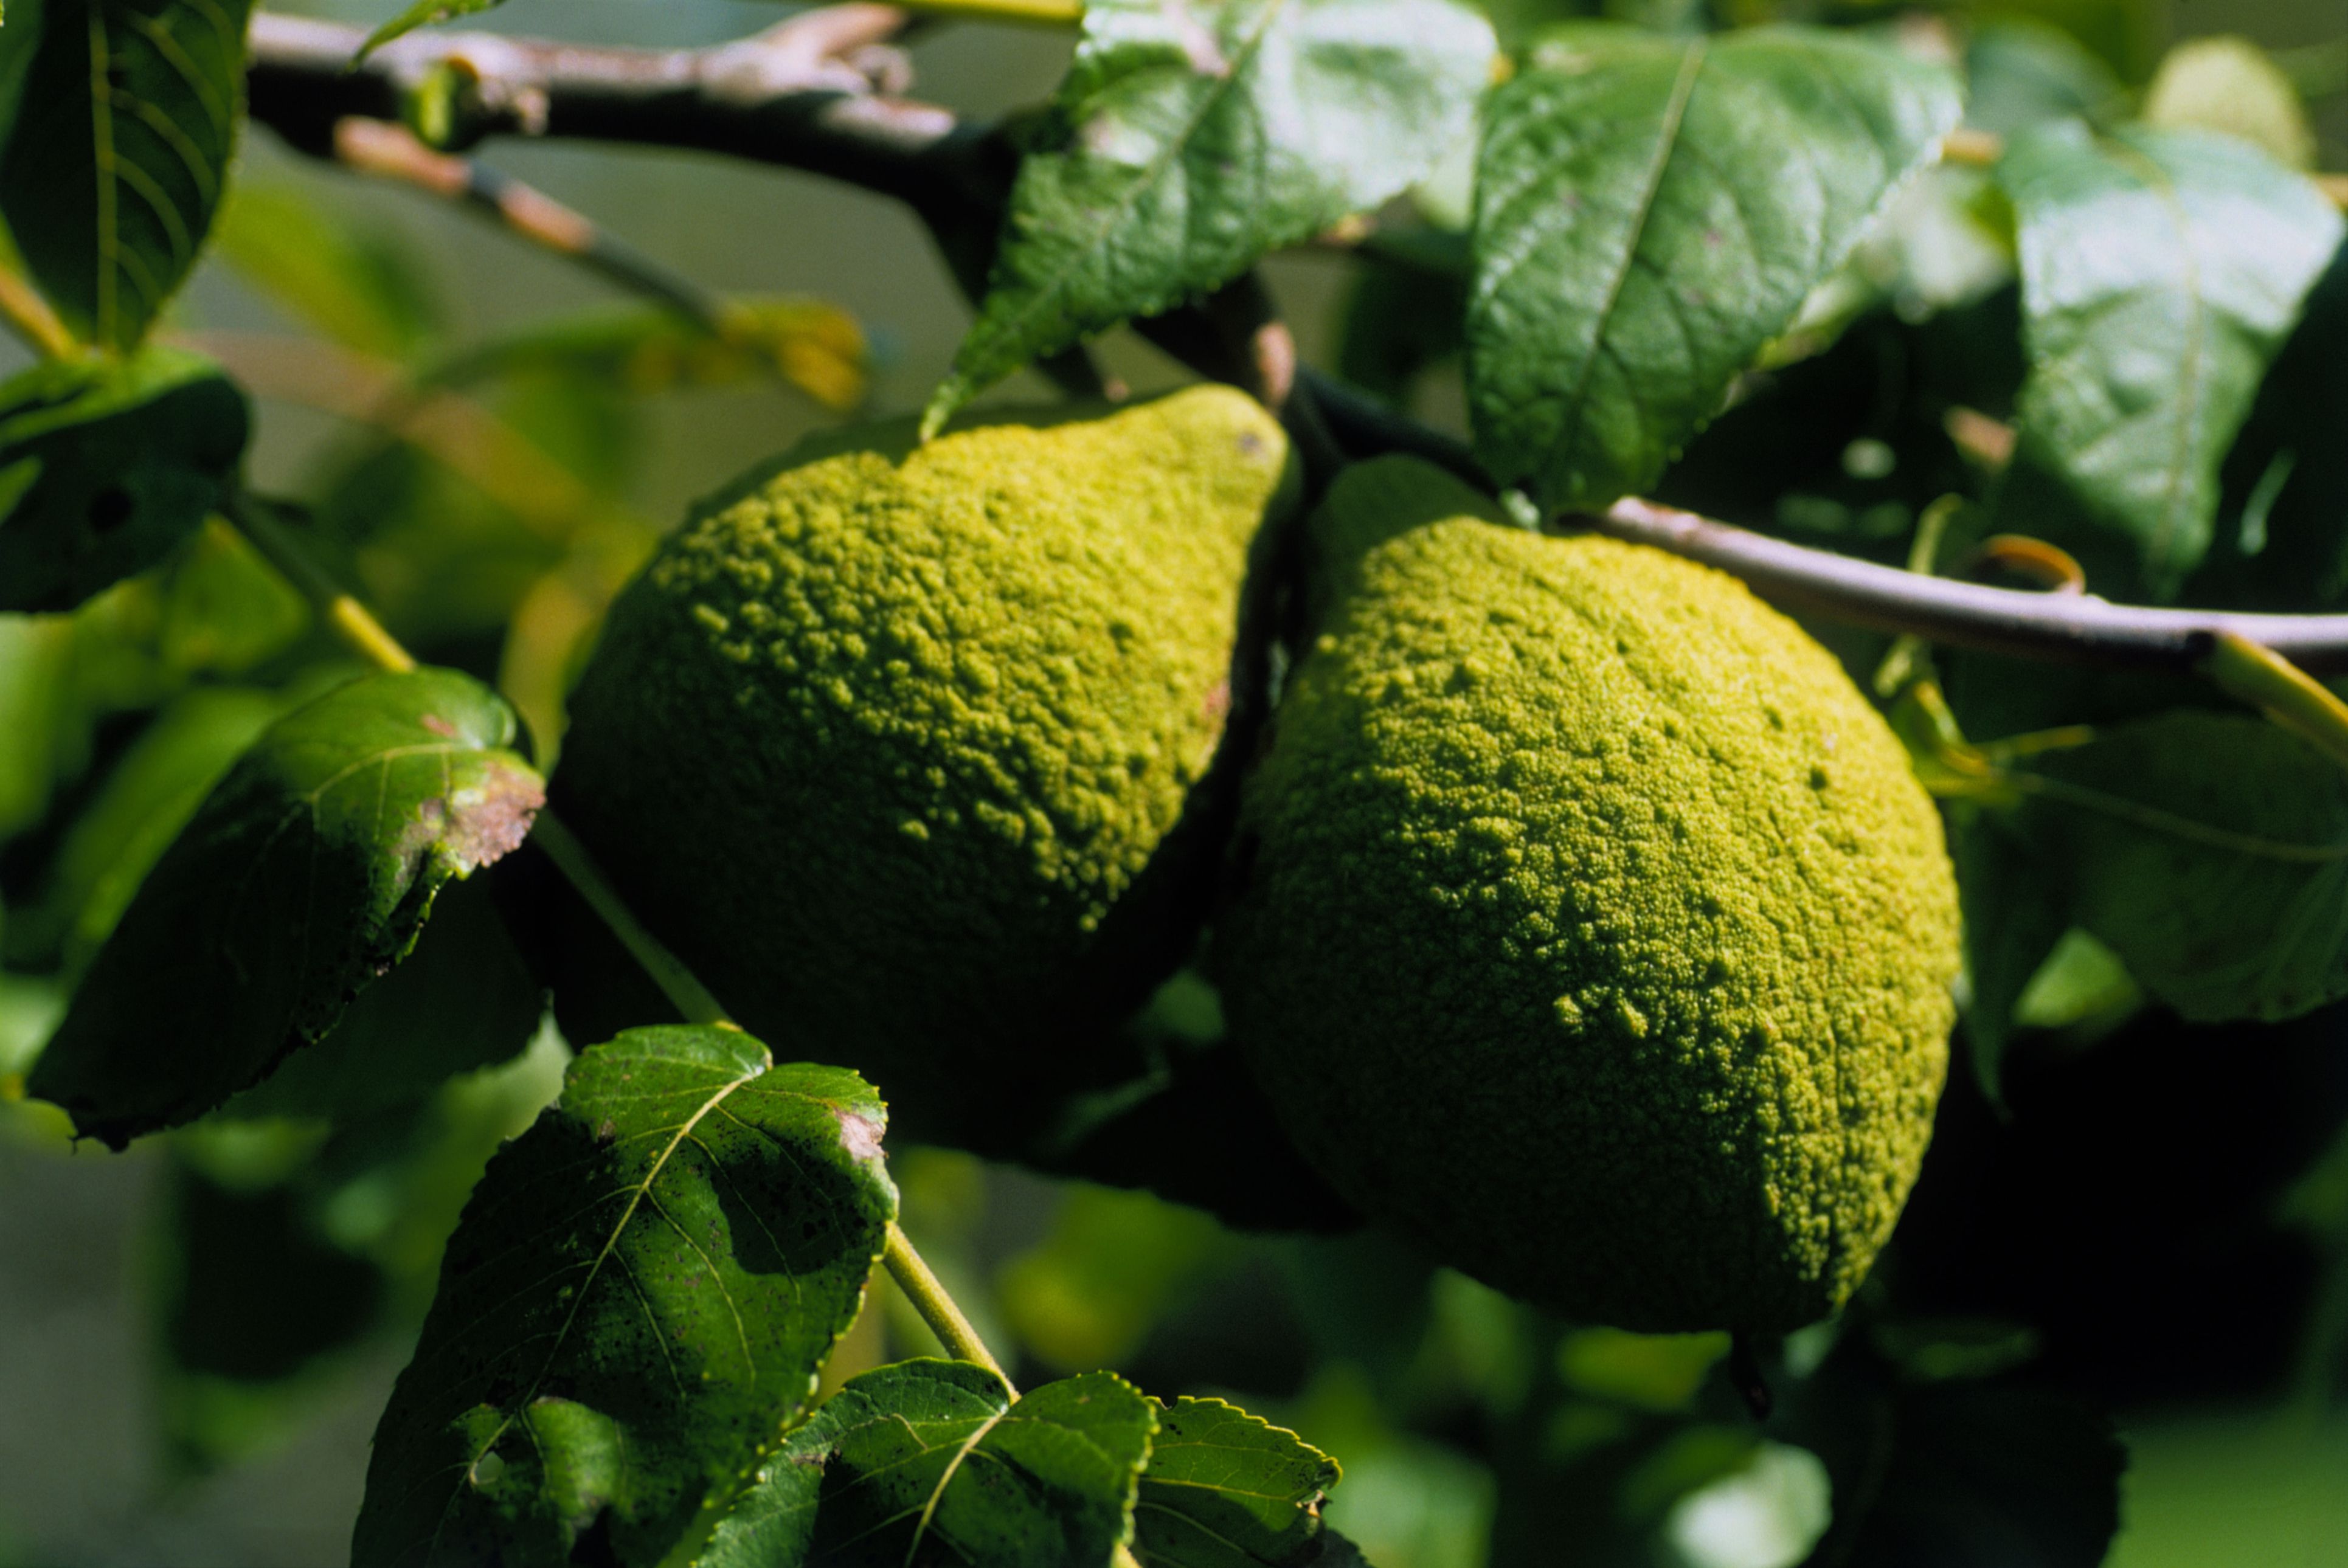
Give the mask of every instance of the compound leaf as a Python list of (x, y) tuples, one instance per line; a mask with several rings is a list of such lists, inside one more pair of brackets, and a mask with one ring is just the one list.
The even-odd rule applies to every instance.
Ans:
[(2018, 401), (2020, 444), (1997, 504), (2001, 526), (2065, 545), (2108, 588), (2170, 599), (2209, 548), (2219, 495), (2219, 467), (2250, 407), (2261, 378), (2343, 237), (2343, 218), (2311, 183), (2244, 142), (2202, 131), (2128, 128), (2097, 137), (2077, 122), (2062, 122), (2018, 136), (1998, 168), (2017, 215), (2025, 336), (2031, 368)]
[(756, 1475), (754, 1487), (720, 1526), (696, 1568), (927, 1568), (979, 1563), (990, 1568), (1102, 1568), (1127, 1535), (1138, 1484), (1158, 1426), (1156, 1404), (1110, 1372), (1088, 1373), (1038, 1388), (1014, 1401), (1000, 1376), (970, 1363), (919, 1359), (877, 1369), (848, 1381)]
[(849, 1071), (804, 1064), (775, 1067), (761, 1043), (732, 1028), (666, 1026), (629, 1030), (573, 1062), (560, 1102), (490, 1163), (449, 1245), (435, 1304), (378, 1427), (353, 1550), (356, 1568), (436, 1563), (563, 1564), (582, 1559), (654, 1563), (713, 1522), (736, 1486), (807, 1410), (821, 1364), (854, 1318), (897, 1204), (880, 1150), (886, 1112), (869, 1087)]
[(1838, 267), (1891, 190), (1934, 155), (1959, 116), (1959, 91), (1952, 73), (1868, 39), (1798, 27), (1762, 27), (1721, 37), (1665, 37), (1618, 24), (1564, 25), (1545, 36), (1524, 72), (1492, 94), (1479, 160), (1466, 361), (1478, 456), (1502, 482), (1529, 481), (1544, 506), (1590, 508), (1651, 487), (1685, 442), (1718, 412), (1733, 381), (1795, 318), (1806, 297)]
[(180, 351), (152, 347), (126, 361), (37, 365), (0, 384), (0, 611), (48, 612), (70, 610), (94, 593), (162, 559), (216, 508), (242, 456), (250, 432), (250, 412), (242, 394), (209, 362)]
[(20, 0), (9, 8), (0, 51), (26, 50), (22, 63), (0, 59), (0, 81), (20, 73), (21, 88), (0, 154), (0, 210), (32, 274), (66, 323), (80, 336), (112, 349), (133, 347), (192, 268), (221, 199), (243, 109), (244, 37), (252, 0)]
[(2033, 762), (2024, 825), (2068, 879), (2072, 919), (2116, 952), (2139, 984), (2189, 1020), (2284, 1019), (2348, 994), (2348, 774), (2299, 737), (2271, 723), (2227, 714), (2180, 712), (2104, 731), (2094, 743)]
[(1159, 1427), (1136, 1501), (1134, 1553), (1144, 1568), (1281, 1568), (1315, 1559), (1322, 1543), (1321, 1503), (1341, 1476), (1337, 1463), (1292, 1433), (1218, 1399), (1182, 1399), (1159, 1411)]
[(189, 1121), (265, 1076), (285, 1055), (331, 1030), (354, 996), (407, 955), (445, 884), (499, 857), (520, 842), (544, 796), (540, 776), (510, 749), (517, 723), (507, 705), (480, 683), (455, 671), (430, 669), (359, 678), (275, 722), (211, 794), (151, 872), (82, 979), (67, 1018), (32, 1072), (27, 1091), (65, 1107), (80, 1132), (119, 1146), (139, 1133)]
[(1159, 313), (1237, 277), (1266, 252), (1298, 241), (1402, 191), (1467, 134), (1495, 51), (1489, 23), (1457, 0), (1093, 0), (1086, 6), (1082, 39), (1047, 123), (1020, 164), (987, 295), (923, 421), (931, 432), (984, 387), (1021, 366), (1133, 316)]

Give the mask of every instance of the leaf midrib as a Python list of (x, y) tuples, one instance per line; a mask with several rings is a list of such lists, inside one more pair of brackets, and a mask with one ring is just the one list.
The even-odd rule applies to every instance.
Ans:
[[(1292, 0), (1266, 0), (1254, 28), (1245, 36), (1224, 77), (1210, 79), (1208, 90), (1200, 96), (1196, 109), (1185, 119), (1178, 135), (1170, 138), (1117, 201), (1108, 207), (1080, 246), (1079, 260), (1088, 261), (1097, 255), (1109, 235), (1128, 217), (1144, 194), (1154, 188), (1187, 148), (1215, 107), (1235, 87), (1259, 52), (1273, 22)], [(1050, 303), (1063, 296), (1081, 265), (1064, 268), (1035, 297), (1028, 308), (1005, 320), (1005, 331), (1014, 335), (1025, 329)]]
[(519, 1412), (530, 1407), (564, 1348), (569, 1335), (593, 1288), (602, 1269), (624, 1235), (635, 1214), (673, 1155), (702, 1121), (737, 1090), (762, 1075), (767, 1069), (763, 1062), (754, 1064), (716, 1090), (676, 1131), (633, 1193), (572, 1296), (569, 1311), (554, 1333), (541, 1366), (530, 1386), (503, 1410), (498, 1426), (458, 1471), (460, 1477), (428, 1542), (428, 1549), (436, 1549), (457, 1508), (465, 1482), (482, 1456), (489, 1452), (516, 1422)]
[(1608, 343), (1610, 325), (1643, 241), (1652, 213), (1676, 146), (1689, 100), (1708, 54), (1708, 40), (1700, 36), (1689, 41), (1658, 134), (1655, 151), (1646, 173), (1627, 240), (1594, 318), (1590, 343), (1560, 410), (1560, 436), (1573, 441), (1601, 353)]

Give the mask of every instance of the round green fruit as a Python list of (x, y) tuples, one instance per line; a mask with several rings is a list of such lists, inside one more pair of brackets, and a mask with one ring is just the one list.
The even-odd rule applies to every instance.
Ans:
[(1246, 784), (1231, 905), (1219, 923), (1215, 958), (1233, 1029), (1292, 1138), (1341, 1194), (1467, 1273), (1570, 1317), (1647, 1331), (1789, 1329), (1845, 1301), (1889, 1235), (1920, 1165), (1945, 1066), (1957, 949), (1957, 902), (1939, 820), (1895, 739), (1827, 651), (1726, 576), (1649, 548), (1596, 537), (1549, 538), (1501, 525), (1487, 501), (1427, 465), (1394, 457), (1349, 469), (1310, 524), (1315, 638), (1272, 717), (1268, 750)]
[(1189, 950), (1208, 901), (1231, 809), (1231, 692), (1244, 690), (1241, 585), (1267, 520), (1292, 504), (1296, 482), (1280, 425), (1237, 392), (1202, 387), (1125, 409), (969, 422), (924, 445), (909, 420), (817, 436), (702, 506), (619, 600), (575, 696), (552, 800), (639, 915), (748, 1028), (792, 1056), (855, 1067), (891, 1101), (893, 1125), (912, 1135), (999, 1143)]

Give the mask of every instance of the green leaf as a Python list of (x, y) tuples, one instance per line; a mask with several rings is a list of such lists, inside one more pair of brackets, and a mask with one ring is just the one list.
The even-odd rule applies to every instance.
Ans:
[(201, 525), (220, 502), (243, 456), (251, 418), (243, 395), (210, 363), (179, 350), (149, 349), (125, 362), (37, 365), (0, 384), (0, 611), (67, 610), (114, 582), (155, 564)]
[(1467, 134), (1495, 51), (1489, 24), (1457, 0), (1198, 0), (1182, 6), (1146, 0), (1095, 0), (1085, 8), (1082, 42), (1047, 122), (1020, 164), (986, 299), (923, 417), (925, 436), (996, 379), (1129, 317), (1162, 313), (1238, 277), (1260, 258), (1398, 194)]
[(1958, 118), (1959, 92), (1952, 73), (1864, 38), (1797, 27), (1765, 27), (1722, 36), (1663, 37), (1616, 24), (1567, 25), (1546, 36), (1527, 70), (1492, 94), (1479, 163), (1467, 338), (1469, 397), (1479, 458), (1504, 483), (1529, 482), (1545, 507), (1591, 507), (1652, 487), (1685, 442), (1719, 411), (1733, 382), (1796, 318), (1807, 294), (1837, 269), (1890, 192), (1930, 159)]
[(1808, 1387), (1791, 1390), (1780, 1428), (1820, 1457), (1833, 1482), (1832, 1522), (1807, 1563), (1812, 1568), (1964, 1568), (1992, 1563), (2042, 1568), (2094, 1568), (2103, 1562), (2117, 1527), (2120, 1481), (2127, 1458), (2107, 1419), (2075, 1399), (2038, 1389), (1963, 1380), (1904, 1385), (1840, 1352)]
[(431, 277), (416, 251), (394, 235), (354, 221), (337, 207), (314, 200), (295, 185), (244, 183), (238, 188), (219, 218), (216, 243), (220, 256), (272, 303), (335, 342), (363, 353), (396, 360), (416, 354), (446, 323)]
[[(0, 210), (31, 272), (69, 328), (103, 346), (128, 350), (139, 342), (194, 264), (224, 190), (243, 108), (244, 35), (252, 0), (17, 0), (0, 33), (0, 52), (25, 48), (21, 97), (0, 154)], [(14, 63), (0, 59), (0, 79)]]
[(1159, 1411), (1159, 1426), (1136, 1501), (1134, 1553), (1144, 1568), (1282, 1568), (1309, 1561), (1323, 1562), (1320, 1504), (1342, 1474), (1335, 1461), (1288, 1431), (1219, 1399), (1183, 1399)]
[(120, 1146), (137, 1134), (190, 1120), (263, 1077), (288, 1053), (325, 1035), (356, 993), (407, 956), (445, 884), (498, 858), (520, 843), (543, 797), (540, 776), (509, 749), (516, 722), (505, 703), (469, 676), (431, 669), (360, 678), (275, 722), (209, 797), (154, 868), (82, 979), (67, 1019), (32, 1072), (27, 1091), (66, 1108), (81, 1133)]
[(1155, 1403), (1110, 1372), (1089, 1373), (1034, 1389), (1014, 1402), (1000, 1376), (969, 1363), (916, 1359), (852, 1378), (757, 1474), (754, 1487), (719, 1527), (696, 1568), (942, 1568), (947, 1564), (984, 1564), (986, 1568), (1105, 1568), (1115, 1546), (1127, 1539), (1137, 1488), (1158, 1424)]
[(2244, 143), (2202, 132), (2129, 128), (2099, 138), (2074, 121), (2033, 130), (2011, 143), (1998, 170), (2017, 213), (2026, 340), (2032, 369), (2018, 398), (2019, 447), (1996, 504), (2001, 528), (2054, 540), (2081, 559), (2094, 584), (2168, 599), (2209, 549), (2219, 497), (2219, 466), (2250, 409), (2260, 380), (2342, 238), (2343, 217), (2310, 182)]
[(413, 4), (371, 33), (363, 45), (358, 57), (362, 59), (377, 48), (417, 28), (484, 12), (501, 4), (503, 0), (414, 0)]
[(2233, 715), (2180, 712), (2101, 731), (2093, 744), (2037, 758), (2021, 779), (2029, 791), (2020, 825), (2068, 882), (2072, 920), (2115, 950), (2140, 985), (2189, 1020), (2287, 1019), (2348, 994), (2348, 773), (2295, 735), (2271, 723)]
[(412, 951), (393, 971), (359, 993), (334, 1027), (314, 1046), (294, 1054), (262, 1082), (231, 1099), (217, 1113), (223, 1117), (321, 1117), (343, 1123), (423, 1102), (450, 1078), (511, 1060), (529, 1047), (543, 1019), (543, 996), (504, 926), (485, 876), (453, 883), (441, 893)]
[(1958, 874), (1965, 969), (1972, 995), (1963, 1015), (1969, 1053), (1977, 1081), (1992, 1104), (2003, 1105), (2003, 1083), (2005, 1050), (2016, 1027), (2015, 1005), (2069, 925), (2063, 894), (2045, 858), (1995, 813), (1972, 810), (1950, 830), (1952, 857)]
[(2235, 136), (2260, 147), (2282, 164), (2301, 169), (2314, 167), (2317, 138), (2295, 87), (2271, 57), (2250, 40), (2237, 36), (2191, 39), (2169, 50), (2147, 93), (2142, 118), (2151, 126), (2198, 127)]
[(433, 1563), (567, 1563), (576, 1549), (625, 1563), (653, 1563), (712, 1522), (735, 1487), (806, 1412), (821, 1364), (855, 1317), (897, 1203), (880, 1153), (885, 1111), (854, 1073), (814, 1065), (773, 1066), (762, 1044), (734, 1029), (674, 1026), (630, 1030), (573, 1062), (561, 1102), (490, 1163), (448, 1246), (437, 1300), (378, 1427), (353, 1552), (355, 1568)]
[(2005, 138), (2047, 120), (2077, 118), (2100, 125), (2117, 118), (2127, 108), (2127, 93), (2109, 67), (2070, 36), (2043, 22), (2013, 15), (1987, 20), (1970, 29), (1964, 50), (1968, 88), (1964, 120), (1972, 127)]
[(7, 959), (19, 967), (61, 966), (70, 974), (79, 972), (113, 928), (147, 874), (213, 787), (265, 728), (292, 704), (274, 693), (242, 687), (208, 684), (193, 688), (170, 702), (122, 754), (67, 827), (48, 869), (41, 900), (10, 911)]

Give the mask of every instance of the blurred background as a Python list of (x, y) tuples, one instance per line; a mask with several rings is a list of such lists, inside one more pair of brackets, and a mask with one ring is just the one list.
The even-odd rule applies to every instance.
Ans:
[[(1721, 1337), (1651, 1338), (1550, 1323), (1367, 1232), (1249, 1235), (1160, 1199), (919, 1149), (896, 1154), (907, 1227), (1021, 1376), (1115, 1366), (1155, 1395), (1224, 1392), (1337, 1454), (1347, 1471), (1329, 1515), (1382, 1568), (1568, 1563), (1782, 1568), (1806, 1560), (1859, 1477), (1897, 1504), (1921, 1563), (2091, 1562), (2044, 1549), (2097, 1528), (2058, 1481), (2111, 1463), (2099, 1410), (2114, 1413), (2129, 1454), (2116, 1562), (2128, 1568), (2324, 1568), (2348, 1553), (2348, 1008), (2277, 1026), (2195, 1030), (2146, 1008), (2105, 957), (2075, 948), (2040, 975), (2001, 1108), (1958, 1065), (1925, 1176), (1863, 1314), (1772, 1352), (1781, 1414), (1756, 1429), (1727, 1383)], [(172, 333), (222, 360), (262, 400), (256, 485), (314, 504), (392, 629), (427, 658), (500, 680), (549, 743), (564, 677), (602, 603), (693, 497), (822, 423), (915, 408), (944, 370), (970, 314), (917, 221), (894, 203), (808, 177), (682, 153), (497, 142), (483, 159), (587, 214), (667, 267), (759, 312), (761, 354), (697, 345), (593, 275), (427, 195), (303, 159), (256, 126), (213, 256), (175, 310)], [(0, 1568), (311, 1568), (344, 1560), (372, 1426), (429, 1296), (440, 1244), (482, 1162), (554, 1092), (567, 1049), (550, 1026), (529, 1052), (366, 1127), (228, 1120), (111, 1153), (71, 1147), (44, 1107), (0, 1102)], [(262, 724), (339, 673), (294, 596), (223, 531), (68, 617), (0, 619), (0, 1084), (29, 1061), (61, 1006), (60, 980), (95, 947), (180, 816)], [(1950, 17), (1952, 46), (2006, 54), (1975, 74), (2012, 92), (2140, 93), (2176, 41), (2241, 34), (2273, 50), (2308, 112), (2316, 166), (2348, 169), (2348, 12), (2339, 0), (2044, 0)], [(1306, 357), (1454, 427), (1461, 400), (1428, 273), (1329, 251), (1276, 258), (1265, 270)], [(2010, 302), (2010, 269), (1945, 190), (1909, 212), (1871, 320), (1815, 374), (1848, 377), (1879, 336)], [(1723, 423), (1673, 483), (1725, 516), (1853, 544), (1906, 534), (1907, 503), (1850, 492), (1862, 411), (1824, 445), (1847, 457), (1836, 484), (1739, 483), (1755, 421)], [(910, 44), (917, 95), (986, 118), (1045, 99), (1066, 64), (1068, 35), (1013, 26), (932, 27)], [(747, 35), (783, 13), (736, 0), (517, 0), (469, 25), (589, 41), (695, 46)], [(883, 1286), (833, 1376), (932, 1348)], [(1202, 1040), (1217, 1031), (1213, 995), (1186, 976), (1154, 1003), (1149, 1026)], [(1103, 343), (1104, 364), (1139, 391), (1183, 379), (1176, 364), (1123, 332)], [(1418, 203), (1437, 232), (1457, 206), (1457, 179), (1432, 180)], [(286, 7), (373, 25), (388, 4)], [(1565, 13), (1539, 0), (1503, 0), (1504, 26)], [(1669, 24), (1676, 0), (1625, 0), (1613, 13)], [(1828, 5), (1780, 13), (1860, 20), (1891, 13)], [(1772, 13), (1767, 0), (1726, 0), (1735, 20)]]

